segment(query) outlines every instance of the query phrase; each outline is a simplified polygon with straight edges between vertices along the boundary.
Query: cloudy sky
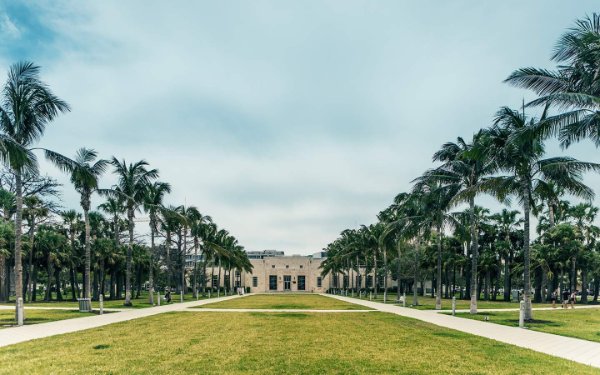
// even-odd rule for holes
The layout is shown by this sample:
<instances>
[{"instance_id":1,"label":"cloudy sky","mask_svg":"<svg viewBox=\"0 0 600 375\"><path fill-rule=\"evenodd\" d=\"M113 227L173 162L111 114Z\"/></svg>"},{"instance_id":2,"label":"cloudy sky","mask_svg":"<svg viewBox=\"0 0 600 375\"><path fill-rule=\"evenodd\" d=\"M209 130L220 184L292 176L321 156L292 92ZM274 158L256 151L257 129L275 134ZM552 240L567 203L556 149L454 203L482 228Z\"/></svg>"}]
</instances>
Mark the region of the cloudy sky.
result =
<instances>
[{"instance_id":1,"label":"cloudy sky","mask_svg":"<svg viewBox=\"0 0 600 375\"><path fill-rule=\"evenodd\" d=\"M174 187L168 203L195 205L252 250L273 248L306 255L321 249L344 229L375 221L375 215L390 204L396 194L409 188L412 179L431 166L431 155L445 142L460 136L470 137L478 128L488 126L495 111L502 105L518 107L523 99L533 99L532 94L501 83L512 70L524 66L552 67L548 57L557 38L575 19L596 11L594 1L437 1L419 2L397 1L183 1L21 2L0 0L0 72L19 59L31 60L43 66L42 76L59 96L71 104L72 112L54 121L40 144L71 156L81 146L97 149L103 157L115 156L131 161L145 159ZM65 177L46 163L43 170L65 183L64 206L78 207L78 198ZM581 144L566 153L591 161L599 161L598 153L590 144ZM109 187L115 180L108 174L102 183ZM597 186L600 179L591 176L587 181Z\"/></svg>"}]
</instances>

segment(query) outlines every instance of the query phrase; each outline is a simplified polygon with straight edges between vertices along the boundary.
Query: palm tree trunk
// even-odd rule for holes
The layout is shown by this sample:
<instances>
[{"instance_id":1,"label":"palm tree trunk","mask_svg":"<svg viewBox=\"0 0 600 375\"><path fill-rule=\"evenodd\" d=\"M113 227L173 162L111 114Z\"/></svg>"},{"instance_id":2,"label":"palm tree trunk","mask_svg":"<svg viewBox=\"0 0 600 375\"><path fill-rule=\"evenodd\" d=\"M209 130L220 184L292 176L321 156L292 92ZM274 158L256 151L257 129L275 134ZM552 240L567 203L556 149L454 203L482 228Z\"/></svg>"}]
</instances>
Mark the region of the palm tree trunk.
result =
<instances>
[{"instance_id":1,"label":"palm tree trunk","mask_svg":"<svg viewBox=\"0 0 600 375\"><path fill-rule=\"evenodd\" d=\"M377 256L376 249L373 257L374 261L373 284L374 288L374 298L377 299L378 287L378 283L377 270L378 272L377 265Z\"/></svg>"},{"instance_id":2,"label":"palm tree trunk","mask_svg":"<svg viewBox=\"0 0 600 375\"><path fill-rule=\"evenodd\" d=\"M523 298L525 305L525 311L524 316L525 320L530 320L533 318L531 301L531 287L530 264L530 200L530 184L528 180L523 183L523 198L524 220L523 249L524 265L523 277L524 275L524 293Z\"/></svg>"},{"instance_id":3,"label":"palm tree trunk","mask_svg":"<svg viewBox=\"0 0 600 375\"><path fill-rule=\"evenodd\" d=\"M221 263L221 256L219 256L218 269L218 277L217 288L218 294L220 294L221 286Z\"/></svg>"},{"instance_id":4,"label":"palm tree trunk","mask_svg":"<svg viewBox=\"0 0 600 375\"><path fill-rule=\"evenodd\" d=\"M170 252L171 248L171 241L172 243L171 233L168 229L166 232L166 251L167 273L167 286L170 290L171 289L172 281L172 265Z\"/></svg>"},{"instance_id":5,"label":"palm tree trunk","mask_svg":"<svg viewBox=\"0 0 600 375\"><path fill-rule=\"evenodd\" d=\"M22 178L21 171L17 169L15 172L16 205L15 226L15 264L14 268L15 276L15 287L16 301L15 308L17 307L19 298L23 299L23 280L22 257L22 217L23 205L22 182Z\"/></svg>"},{"instance_id":6,"label":"palm tree trunk","mask_svg":"<svg viewBox=\"0 0 600 375\"><path fill-rule=\"evenodd\" d=\"M470 213L471 251L472 258L471 267L470 294L471 292L470 305L470 314L477 314L478 284L478 273L477 269L478 263L478 233L476 220L475 213L475 207L474 196L469 199Z\"/></svg>"},{"instance_id":7,"label":"palm tree trunk","mask_svg":"<svg viewBox=\"0 0 600 375\"><path fill-rule=\"evenodd\" d=\"M154 274L153 270L154 266L155 242L155 220L153 217L150 224L151 228L151 236L150 259L148 281L149 279L149 304L154 306L154 280L153 276Z\"/></svg>"},{"instance_id":8,"label":"palm tree trunk","mask_svg":"<svg viewBox=\"0 0 600 375\"><path fill-rule=\"evenodd\" d=\"M418 237L417 242L415 249L415 259L414 272L413 293L413 304L414 306L418 306L418 290L419 268L419 261L420 241L420 237L419 239Z\"/></svg>"},{"instance_id":9,"label":"palm tree trunk","mask_svg":"<svg viewBox=\"0 0 600 375\"><path fill-rule=\"evenodd\" d=\"M34 246L35 224L35 220L32 220L32 224L30 230L30 248L28 260L28 267L26 287L27 297L27 301L31 301L31 282L33 271L33 260Z\"/></svg>"},{"instance_id":10,"label":"palm tree trunk","mask_svg":"<svg viewBox=\"0 0 600 375\"><path fill-rule=\"evenodd\" d=\"M387 274L388 276L387 267L387 250L385 246L383 250L384 266L384 293L383 302L386 303L387 301Z\"/></svg>"},{"instance_id":11,"label":"palm tree trunk","mask_svg":"<svg viewBox=\"0 0 600 375\"><path fill-rule=\"evenodd\" d=\"M572 258L571 267L570 290L572 291L576 290L577 286L577 271L576 267L577 261L576 262L577 258L578 257L574 256Z\"/></svg>"},{"instance_id":12,"label":"palm tree trunk","mask_svg":"<svg viewBox=\"0 0 600 375\"><path fill-rule=\"evenodd\" d=\"M125 287L125 299L124 306L131 306L131 299L132 295L131 286L132 259L132 251L134 236L134 220L133 222L134 214L133 209L131 206L128 210L128 216L129 242L127 250L126 261Z\"/></svg>"},{"instance_id":13,"label":"palm tree trunk","mask_svg":"<svg viewBox=\"0 0 600 375\"><path fill-rule=\"evenodd\" d=\"M441 306L442 302L441 303L442 283L442 225L438 223L438 232L437 255L437 276L436 295L436 299L435 310L441 310Z\"/></svg>"},{"instance_id":14,"label":"palm tree trunk","mask_svg":"<svg viewBox=\"0 0 600 375\"><path fill-rule=\"evenodd\" d=\"M85 254L84 277L84 298L91 298L91 253L90 234L89 211L88 207L83 207L84 214L85 232ZM86 198L82 198L82 202L83 200Z\"/></svg>"},{"instance_id":15,"label":"palm tree trunk","mask_svg":"<svg viewBox=\"0 0 600 375\"><path fill-rule=\"evenodd\" d=\"M184 294L186 293L185 272L185 260L187 253L187 226L184 226L183 237L183 250L181 256L181 273L182 271L181 277L182 293Z\"/></svg>"},{"instance_id":16,"label":"palm tree trunk","mask_svg":"<svg viewBox=\"0 0 600 375\"><path fill-rule=\"evenodd\" d=\"M77 297L76 296L76 291L75 287L76 281L75 272L72 262L69 269L70 277L71 289L72 301L76 301Z\"/></svg>"},{"instance_id":17,"label":"palm tree trunk","mask_svg":"<svg viewBox=\"0 0 600 375\"><path fill-rule=\"evenodd\" d=\"M197 235L194 238L194 260L193 281L193 297L196 298L198 297L197 282L197 274L198 266L197 268L198 252L199 243Z\"/></svg>"}]
</instances>

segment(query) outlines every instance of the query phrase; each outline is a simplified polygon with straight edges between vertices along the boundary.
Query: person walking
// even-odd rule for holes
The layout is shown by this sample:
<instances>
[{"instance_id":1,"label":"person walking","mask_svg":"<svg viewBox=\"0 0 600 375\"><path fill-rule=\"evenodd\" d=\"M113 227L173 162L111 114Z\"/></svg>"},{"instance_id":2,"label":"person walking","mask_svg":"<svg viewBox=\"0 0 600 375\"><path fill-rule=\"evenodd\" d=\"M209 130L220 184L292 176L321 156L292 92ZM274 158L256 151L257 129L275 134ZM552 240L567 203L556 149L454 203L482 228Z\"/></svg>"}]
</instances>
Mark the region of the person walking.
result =
<instances>
[{"instance_id":1,"label":"person walking","mask_svg":"<svg viewBox=\"0 0 600 375\"><path fill-rule=\"evenodd\" d=\"M571 303L571 308L574 309L574 305L576 300L577 292L577 290L574 290L571 294L569 300L570 305Z\"/></svg>"},{"instance_id":2,"label":"person walking","mask_svg":"<svg viewBox=\"0 0 600 375\"><path fill-rule=\"evenodd\" d=\"M562 293L562 307L566 309L568 307L568 303L570 296L570 294L568 290L566 288Z\"/></svg>"},{"instance_id":3,"label":"person walking","mask_svg":"<svg viewBox=\"0 0 600 375\"><path fill-rule=\"evenodd\" d=\"M552 292L551 297L552 307L555 308L556 308L556 302L558 298L559 293L559 289L557 288L556 290Z\"/></svg>"}]
</instances>

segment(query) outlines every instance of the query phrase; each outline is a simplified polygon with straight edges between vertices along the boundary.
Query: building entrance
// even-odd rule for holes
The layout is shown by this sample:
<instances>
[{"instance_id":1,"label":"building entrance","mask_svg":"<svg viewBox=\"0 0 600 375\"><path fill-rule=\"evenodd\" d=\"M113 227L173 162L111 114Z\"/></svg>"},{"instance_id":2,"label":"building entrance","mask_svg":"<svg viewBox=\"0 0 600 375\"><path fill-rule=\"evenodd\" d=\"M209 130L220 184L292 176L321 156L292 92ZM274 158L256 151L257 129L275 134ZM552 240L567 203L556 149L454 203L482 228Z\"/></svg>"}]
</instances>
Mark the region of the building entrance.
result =
<instances>
[{"instance_id":1,"label":"building entrance","mask_svg":"<svg viewBox=\"0 0 600 375\"><path fill-rule=\"evenodd\" d=\"M289 275L285 275L284 278L284 290L286 291L290 291L291 289L291 276Z\"/></svg>"}]
</instances>

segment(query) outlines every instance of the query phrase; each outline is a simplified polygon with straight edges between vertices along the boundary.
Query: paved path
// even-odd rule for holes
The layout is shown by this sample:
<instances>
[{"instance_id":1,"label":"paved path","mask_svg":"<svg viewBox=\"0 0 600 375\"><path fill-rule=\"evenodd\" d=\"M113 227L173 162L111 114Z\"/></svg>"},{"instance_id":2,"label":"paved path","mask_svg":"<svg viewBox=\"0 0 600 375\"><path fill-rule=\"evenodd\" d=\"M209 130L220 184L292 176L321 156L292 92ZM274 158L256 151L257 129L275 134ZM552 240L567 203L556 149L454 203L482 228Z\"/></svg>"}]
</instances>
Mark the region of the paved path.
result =
<instances>
[{"instance_id":1,"label":"paved path","mask_svg":"<svg viewBox=\"0 0 600 375\"><path fill-rule=\"evenodd\" d=\"M416 319L437 325L510 344L584 364L600 368L600 343L546 333L463 318L459 318L448 314L440 314L432 310L420 310L393 305L328 294L321 295L360 305L386 312Z\"/></svg>"},{"instance_id":2,"label":"paved path","mask_svg":"<svg viewBox=\"0 0 600 375\"><path fill-rule=\"evenodd\" d=\"M243 296L235 295L231 296L188 302L138 309L127 310L108 314L70 319L38 324L26 325L19 327L11 327L0 330L0 347L6 346L35 339L56 335L69 333L104 326L109 324L141 318L168 312L185 310L191 307L243 297Z\"/></svg>"},{"instance_id":3,"label":"paved path","mask_svg":"<svg viewBox=\"0 0 600 375\"><path fill-rule=\"evenodd\" d=\"M25 305L24 308L26 310L58 310L79 311L78 307L63 307L65 306L60 307L38 306L29 306ZM125 311L132 310L132 308L104 308L104 311L112 311L110 312ZM0 310L15 310L15 306L0 305ZM97 308L93 310L100 310Z\"/></svg>"},{"instance_id":4,"label":"paved path","mask_svg":"<svg viewBox=\"0 0 600 375\"><path fill-rule=\"evenodd\" d=\"M292 313L358 313L373 312L377 312L377 310L369 309L371 310L364 310L332 309L328 310L322 309L268 309L236 308L225 309L213 308L195 308L191 309L187 309L184 311L203 312L259 312Z\"/></svg>"},{"instance_id":5,"label":"paved path","mask_svg":"<svg viewBox=\"0 0 600 375\"><path fill-rule=\"evenodd\" d=\"M517 308L494 309L495 308L485 309L477 309L477 313L488 312L493 312L514 311L518 311L521 309ZM600 305L576 305L575 309L570 308L569 306L568 310L586 309L599 309ZM545 307L531 308L535 311L566 310L560 306L558 304L556 308L549 307ZM430 311L434 311L438 313L451 313L451 310L428 310ZM468 309L456 309L455 311L458 313L464 313L471 311Z\"/></svg>"}]
</instances>

